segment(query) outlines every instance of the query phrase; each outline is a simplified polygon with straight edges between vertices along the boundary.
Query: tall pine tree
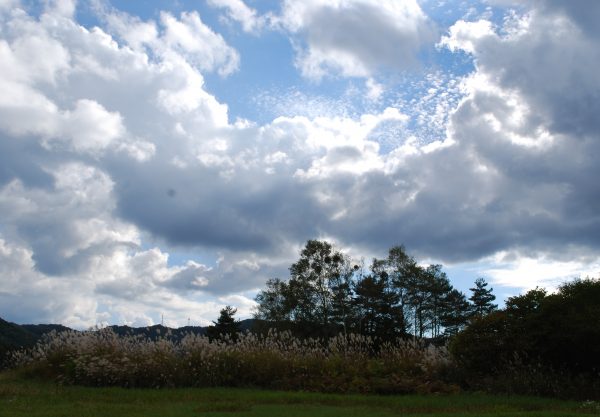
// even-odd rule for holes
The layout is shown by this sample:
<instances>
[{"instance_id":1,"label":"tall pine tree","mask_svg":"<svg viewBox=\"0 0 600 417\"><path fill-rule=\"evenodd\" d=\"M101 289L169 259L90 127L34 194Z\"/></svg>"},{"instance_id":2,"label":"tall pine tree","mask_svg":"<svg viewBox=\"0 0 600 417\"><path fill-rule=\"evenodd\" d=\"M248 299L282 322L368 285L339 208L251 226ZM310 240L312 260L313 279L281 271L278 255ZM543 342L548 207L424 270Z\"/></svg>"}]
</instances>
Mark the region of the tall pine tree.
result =
<instances>
[{"instance_id":1,"label":"tall pine tree","mask_svg":"<svg viewBox=\"0 0 600 417\"><path fill-rule=\"evenodd\" d=\"M487 289L488 284L484 278L480 277L475 280L475 287L469 289L473 293L469 299L472 303L472 314L475 316L484 316L496 310L498 306L492 303L496 298L492 293L493 288Z\"/></svg>"},{"instance_id":2,"label":"tall pine tree","mask_svg":"<svg viewBox=\"0 0 600 417\"><path fill-rule=\"evenodd\" d=\"M239 321L234 318L234 316L238 310L230 306L227 306L220 310L220 315L216 322L214 320L212 325L207 330L207 335L211 340L218 339L235 341L240 331Z\"/></svg>"}]
</instances>

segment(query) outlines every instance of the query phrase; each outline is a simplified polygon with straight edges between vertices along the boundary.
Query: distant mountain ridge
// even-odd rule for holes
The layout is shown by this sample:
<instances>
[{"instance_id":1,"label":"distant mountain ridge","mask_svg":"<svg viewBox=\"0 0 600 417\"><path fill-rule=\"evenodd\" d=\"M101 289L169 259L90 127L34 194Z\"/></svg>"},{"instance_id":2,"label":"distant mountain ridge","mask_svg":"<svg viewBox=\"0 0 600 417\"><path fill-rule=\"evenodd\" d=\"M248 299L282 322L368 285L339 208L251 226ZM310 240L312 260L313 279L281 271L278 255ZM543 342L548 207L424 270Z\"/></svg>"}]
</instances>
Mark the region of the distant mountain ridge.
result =
<instances>
[{"instance_id":1,"label":"distant mountain ridge","mask_svg":"<svg viewBox=\"0 0 600 417\"><path fill-rule=\"evenodd\" d=\"M71 330L68 327L56 324L20 325L0 319L0 369L9 352L17 349L33 347L38 340L45 334L54 330L58 332L67 330Z\"/></svg>"},{"instance_id":2,"label":"distant mountain ridge","mask_svg":"<svg viewBox=\"0 0 600 417\"><path fill-rule=\"evenodd\" d=\"M175 340L181 340L185 335L189 334L206 335L209 326L186 326L178 328L170 328L159 324L146 327L132 327L124 325L120 326L116 325L109 326L117 335L140 335L148 338L154 340L168 335L169 338ZM256 320L252 319L246 319L238 322L241 331L251 330Z\"/></svg>"}]
</instances>

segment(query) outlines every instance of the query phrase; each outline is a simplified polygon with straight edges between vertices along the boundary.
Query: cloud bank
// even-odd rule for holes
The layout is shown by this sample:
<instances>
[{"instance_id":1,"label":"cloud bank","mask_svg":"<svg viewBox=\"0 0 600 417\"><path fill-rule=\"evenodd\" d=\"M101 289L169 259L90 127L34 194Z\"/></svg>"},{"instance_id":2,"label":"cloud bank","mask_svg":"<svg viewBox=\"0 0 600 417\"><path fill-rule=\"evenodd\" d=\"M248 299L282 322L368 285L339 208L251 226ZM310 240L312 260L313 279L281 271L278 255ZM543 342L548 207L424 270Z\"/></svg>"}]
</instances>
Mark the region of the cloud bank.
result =
<instances>
[{"instance_id":1,"label":"cloud bank","mask_svg":"<svg viewBox=\"0 0 600 417\"><path fill-rule=\"evenodd\" d=\"M176 324L184 324L191 315L205 325L222 303L235 302L246 315L253 304L248 297L270 277L283 275L305 240L324 237L356 252L383 256L388 247L404 242L415 255L443 262L472 262L500 255L496 262L511 262L512 271L538 257L569 263L568 274L596 264L600 237L600 188L597 184L599 81L596 69L600 63L597 33L581 9L585 4L532 1L525 11L507 13L501 27L488 20L458 21L438 40L432 23L415 1L380 5L366 1L284 2L281 13L270 18L294 42L299 72L314 79L328 75L367 78L373 88L384 88L372 79L381 67L398 71L418 64L418 49L429 44L472 58L475 70L460 81L462 100L442 110L444 125L438 138L404 137L392 147L383 145L390 128L409 131L413 117L392 105L360 115L282 115L265 124L229 119L228 107L207 90L205 78L213 72L224 78L244 70L241 54L203 21L199 12L163 13L148 22L105 5L95 10L105 26L88 28L75 21L73 2L52 2L37 16L16 2L0 6L0 256L2 313L18 321L52 321L83 327L104 321L140 324L155 322L164 311ZM250 32L258 28L260 17L242 2L211 1ZM168 254L182 249L215 254L215 262L185 261L173 265ZM502 284L526 287L538 281L489 268Z\"/></svg>"}]
</instances>

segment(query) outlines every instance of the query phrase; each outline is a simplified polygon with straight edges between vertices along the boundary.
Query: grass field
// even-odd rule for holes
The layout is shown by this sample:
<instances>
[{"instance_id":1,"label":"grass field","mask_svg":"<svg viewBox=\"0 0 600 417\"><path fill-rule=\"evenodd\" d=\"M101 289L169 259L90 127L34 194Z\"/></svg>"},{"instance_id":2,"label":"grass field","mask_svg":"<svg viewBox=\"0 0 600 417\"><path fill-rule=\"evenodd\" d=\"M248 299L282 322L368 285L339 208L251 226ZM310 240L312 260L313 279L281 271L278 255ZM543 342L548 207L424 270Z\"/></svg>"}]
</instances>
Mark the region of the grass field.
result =
<instances>
[{"instance_id":1,"label":"grass field","mask_svg":"<svg viewBox=\"0 0 600 417\"><path fill-rule=\"evenodd\" d=\"M0 417L117 417L121 416L168 417L201 416L294 417L298 416L331 417L444 416L549 417L600 416L600 407L595 403L569 402L531 397L499 396L480 394L385 396L339 395L223 388L219 389L137 389L70 387L60 386L51 383L23 379L11 373L2 373L0 377Z\"/></svg>"}]
</instances>

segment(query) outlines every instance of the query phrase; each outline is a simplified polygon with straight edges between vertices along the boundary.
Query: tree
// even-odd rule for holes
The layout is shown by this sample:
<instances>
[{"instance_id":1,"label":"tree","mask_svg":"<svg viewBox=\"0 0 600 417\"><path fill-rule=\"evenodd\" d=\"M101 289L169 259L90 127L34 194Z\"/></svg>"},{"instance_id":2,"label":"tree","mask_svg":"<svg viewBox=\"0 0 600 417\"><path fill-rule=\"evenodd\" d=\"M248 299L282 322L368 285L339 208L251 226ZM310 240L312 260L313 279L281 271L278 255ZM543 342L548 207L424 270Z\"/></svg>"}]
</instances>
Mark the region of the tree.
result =
<instances>
[{"instance_id":1,"label":"tree","mask_svg":"<svg viewBox=\"0 0 600 417\"><path fill-rule=\"evenodd\" d=\"M547 290L537 287L535 289L529 290L526 294L510 297L505 301L507 314L512 318L524 318L539 310L539 309L547 295Z\"/></svg>"},{"instance_id":2,"label":"tree","mask_svg":"<svg viewBox=\"0 0 600 417\"><path fill-rule=\"evenodd\" d=\"M391 286L398 295L398 305L399 303L398 313L402 316L397 318L402 327L401 333L408 333L410 326L408 319L409 315L409 294L411 286L416 280L414 275L418 268L415 260L406 253L404 246L399 246L390 247L388 257L385 262L386 270L390 278Z\"/></svg>"},{"instance_id":3,"label":"tree","mask_svg":"<svg viewBox=\"0 0 600 417\"><path fill-rule=\"evenodd\" d=\"M514 358L515 352L507 346L506 315L504 311L494 311L486 315L474 316L466 328L451 339L450 350L452 354L462 368L477 375L489 375L503 368L507 368L510 360Z\"/></svg>"},{"instance_id":4,"label":"tree","mask_svg":"<svg viewBox=\"0 0 600 417\"><path fill-rule=\"evenodd\" d=\"M442 265L430 265L424 270L425 285L428 296L425 302L425 307L430 321L431 331L431 336L435 338L441 335L442 331L442 316L447 310L447 299L453 288L445 272L442 271Z\"/></svg>"},{"instance_id":5,"label":"tree","mask_svg":"<svg viewBox=\"0 0 600 417\"><path fill-rule=\"evenodd\" d=\"M329 336L340 332L357 331L389 340L413 331L415 337L436 337L453 334L463 328L467 320L466 310L469 304L463 294L454 290L441 265L419 266L401 245L390 248L387 259L373 259L369 276L363 276L363 267L351 264L348 258L326 241L309 240L300 253L300 259L289 267L290 280L270 279L265 290L258 292L255 318L263 320L265 325L282 329L291 329L299 336ZM473 289L474 313L481 315L496 308L491 302L496 298L486 287L487 283L480 277Z\"/></svg>"},{"instance_id":6,"label":"tree","mask_svg":"<svg viewBox=\"0 0 600 417\"><path fill-rule=\"evenodd\" d=\"M346 261L346 267L341 273L330 278L329 285L331 292L331 320L334 324L342 326L344 334L347 334L348 330L352 325L355 314L353 306L353 279L355 274L359 273L360 265L354 265L350 268L350 263Z\"/></svg>"},{"instance_id":7,"label":"tree","mask_svg":"<svg viewBox=\"0 0 600 417\"><path fill-rule=\"evenodd\" d=\"M354 272L347 257L335 249L327 241L309 240L300 254L300 259L290 266L290 279L286 282L276 279L268 280L267 289L260 292L256 297L257 305L255 318L269 321L277 328L292 328L299 336L325 336L339 331L339 329L349 325L352 317L351 311L352 279Z\"/></svg>"},{"instance_id":8,"label":"tree","mask_svg":"<svg viewBox=\"0 0 600 417\"><path fill-rule=\"evenodd\" d=\"M523 295L508 298L506 308L483 316L475 316L466 328L455 337L451 345L452 354L468 369L481 373L500 372L513 362L517 354L521 364L563 372L567 375L580 375L597 381L597 376L600 371L600 281L591 279L577 280L561 285L556 293L548 294L544 289L536 288Z\"/></svg>"},{"instance_id":9,"label":"tree","mask_svg":"<svg viewBox=\"0 0 600 417\"><path fill-rule=\"evenodd\" d=\"M275 279L269 279L266 284L267 288L259 292L255 299L257 306L254 315L255 319L267 321L273 323L277 328L282 323L290 320L290 309L288 295L288 284L277 278Z\"/></svg>"},{"instance_id":10,"label":"tree","mask_svg":"<svg viewBox=\"0 0 600 417\"><path fill-rule=\"evenodd\" d=\"M220 314L216 322L213 320L213 326L209 326L207 333L209 339L213 340L217 339L226 340L236 340L239 333L240 332L239 321L233 318L237 311L237 309L230 306L227 306L220 310Z\"/></svg>"},{"instance_id":11,"label":"tree","mask_svg":"<svg viewBox=\"0 0 600 417\"><path fill-rule=\"evenodd\" d=\"M497 298L492 294L493 288L487 289L488 284L484 278L480 277L475 280L475 287L469 289L473 293L469 299L472 303L472 314L475 316L482 316L490 313L496 310L498 306L491 303Z\"/></svg>"},{"instance_id":12,"label":"tree","mask_svg":"<svg viewBox=\"0 0 600 417\"><path fill-rule=\"evenodd\" d=\"M431 295L431 286L430 277L426 269L414 263L409 269L407 277L407 300L410 307L413 319L413 328L414 336L421 338L424 336L431 317L428 308L429 299Z\"/></svg>"},{"instance_id":13,"label":"tree","mask_svg":"<svg viewBox=\"0 0 600 417\"><path fill-rule=\"evenodd\" d=\"M528 344L533 347L532 351L545 361L557 369L565 368L571 371L593 374L596 379L600 373L600 280L587 278L572 281L561 285L556 293L550 294L543 298L533 313L527 316L529 332L527 336L532 341Z\"/></svg>"},{"instance_id":14,"label":"tree","mask_svg":"<svg viewBox=\"0 0 600 417\"><path fill-rule=\"evenodd\" d=\"M332 288L343 289L343 287L339 287L341 275L349 270L348 261L341 252L335 250L331 244L325 241L309 240L300 255L300 259L290 267L290 279L288 284L291 291L291 295L294 299L294 318L301 322L319 324L325 328L332 324L333 309L332 300Z\"/></svg>"},{"instance_id":15,"label":"tree","mask_svg":"<svg viewBox=\"0 0 600 417\"><path fill-rule=\"evenodd\" d=\"M397 337L406 334L406 325L404 317L403 307L400 302L400 294L393 285L389 275L386 271L378 272L376 262L375 259L372 268L373 274L380 283L382 291L378 308L378 313L376 327L376 334L380 340L394 341Z\"/></svg>"},{"instance_id":16,"label":"tree","mask_svg":"<svg viewBox=\"0 0 600 417\"><path fill-rule=\"evenodd\" d=\"M377 324L380 318L383 296L385 288L383 281L372 275L368 275L361 278L356 284L354 289L355 295L353 302L357 312L358 332L367 335L376 336Z\"/></svg>"},{"instance_id":17,"label":"tree","mask_svg":"<svg viewBox=\"0 0 600 417\"><path fill-rule=\"evenodd\" d=\"M399 293L393 283L390 273L391 269L387 259L380 260L375 258L371 265L371 274L364 276L360 274L354 281L354 296L352 301L355 318L353 331L377 337L380 341L393 340L400 336L405 334L406 326L403 310L400 300ZM359 270L359 266L354 267Z\"/></svg>"},{"instance_id":18,"label":"tree","mask_svg":"<svg viewBox=\"0 0 600 417\"><path fill-rule=\"evenodd\" d=\"M443 307L440 317L441 324L444 328L444 334L447 336L451 336L456 334L464 328L468 323L471 307L464 293L463 293L453 288L446 296L444 300Z\"/></svg>"}]
</instances>

